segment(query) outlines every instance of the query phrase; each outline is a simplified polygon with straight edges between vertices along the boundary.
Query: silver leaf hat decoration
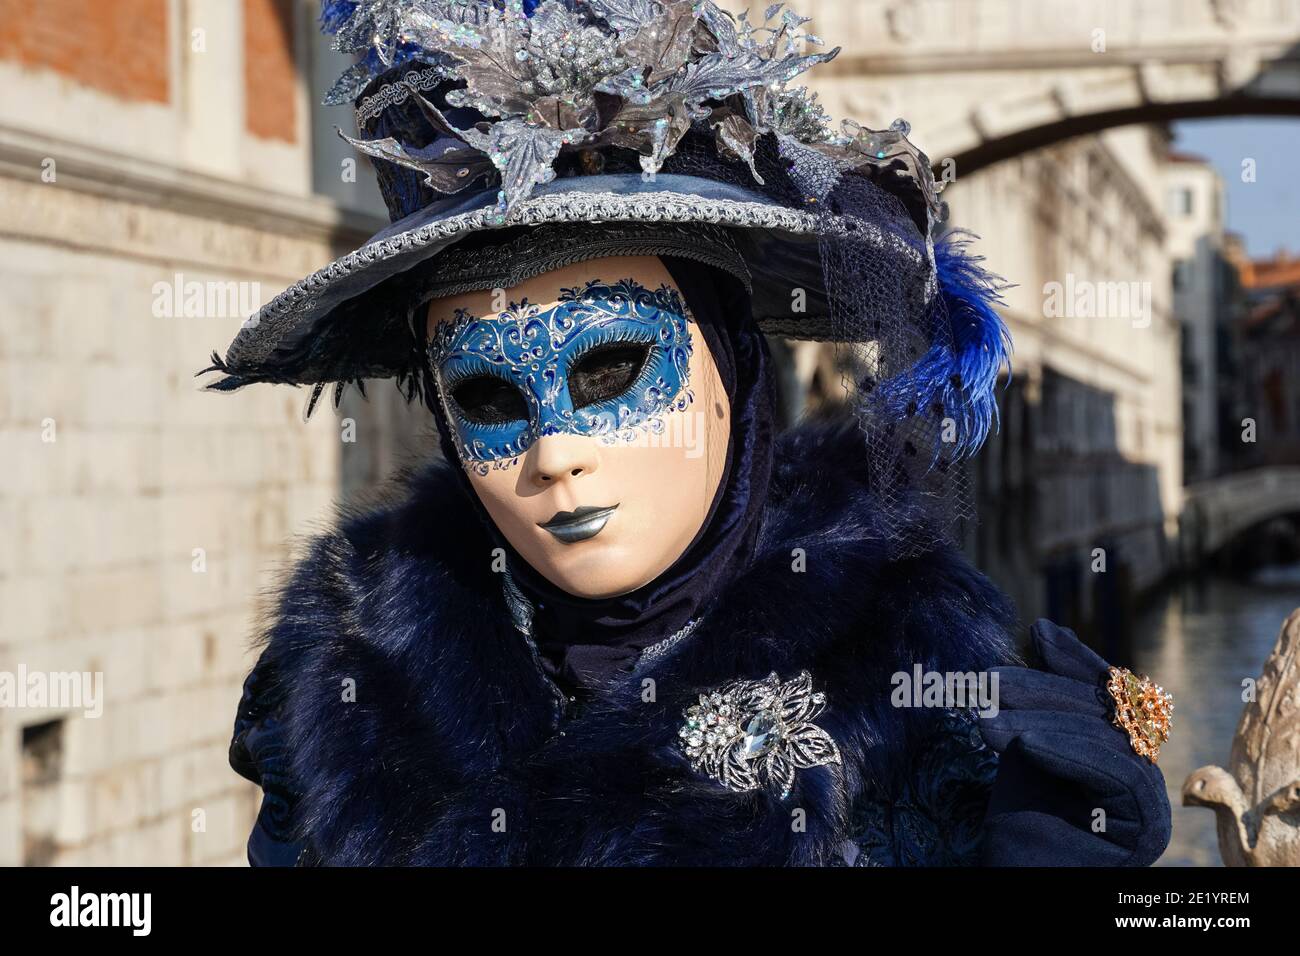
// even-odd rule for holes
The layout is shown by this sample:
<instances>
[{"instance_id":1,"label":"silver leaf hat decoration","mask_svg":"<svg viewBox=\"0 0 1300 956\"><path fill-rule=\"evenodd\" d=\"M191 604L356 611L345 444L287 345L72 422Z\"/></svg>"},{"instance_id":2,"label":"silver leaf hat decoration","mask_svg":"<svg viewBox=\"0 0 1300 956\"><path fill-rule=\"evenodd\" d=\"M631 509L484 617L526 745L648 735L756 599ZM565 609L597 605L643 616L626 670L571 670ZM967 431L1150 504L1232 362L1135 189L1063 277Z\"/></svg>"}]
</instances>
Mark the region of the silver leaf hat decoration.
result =
<instances>
[{"instance_id":1,"label":"silver leaf hat decoration","mask_svg":"<svg viewBox=\"0 0 1300 956\"><path fill-rule=\"evenodd\" d=\"M345 101L400 61L418 60L459 86L445 96L450 106L471 108L483 119L464 129L453 125L418 91L411 91L437 131L459 145L435 154L385 138L372 141L344 137L363 153L424 172L428 186L447 195L478 179L483 169L469 153L485 158L501 177L497 211L499 218L554 178L554 166L561 153L579 153L584 161L611 147L635 150L644 174L655 175L695 123L713 131L720 154L745 161L761 185L753 160L758 136L771 133L790 150L801 146L843 169L902 161L919 186L936 219L942 212L928 158L907 141L905 128L871 132L850 123L835 129L815 97L789 81L840 52L805 52L823 41L802 29L807 20L775 3L767 8L759 25L725 11L709 0L393 0L360 0L340 4L331 21L336 47L363 57L330 93L330 101ZM366 101L406 96L380 89Z\"/></svg>"},{"instance_id":2,"label":"silver leaf hat decoration","mask_svg":"<svg viewBox=\"0 0 1300 956\"><path fill-rule=\"evenodd\" d=\"M797 770L842 763L841 755L835 740L813 721L826 707L825 695L813 690L811 675L803 671L784 683L774 671L764 680L739 680L699 695L698 703L683 710L684 722L677 735L693 769L709 776L731 790L742 792L766 789L784 800L792 790Z\"/></svg>"}]
</instances>

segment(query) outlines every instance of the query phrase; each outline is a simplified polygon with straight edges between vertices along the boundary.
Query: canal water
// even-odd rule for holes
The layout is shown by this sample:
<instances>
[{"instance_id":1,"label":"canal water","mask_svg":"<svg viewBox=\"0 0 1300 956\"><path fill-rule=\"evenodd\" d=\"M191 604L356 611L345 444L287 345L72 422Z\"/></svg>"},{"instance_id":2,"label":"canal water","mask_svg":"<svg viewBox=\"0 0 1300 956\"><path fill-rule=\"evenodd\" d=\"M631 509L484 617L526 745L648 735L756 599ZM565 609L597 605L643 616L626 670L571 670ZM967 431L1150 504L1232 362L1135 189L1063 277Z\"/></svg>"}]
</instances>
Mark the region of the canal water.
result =
<instances>
[{"instance_id":1,"label":"canal water","mask_svg":"<svg viewBox=\"0 0 1300 956\"><path fill-rule=\"evenodd\" d=\"M1276 641L1283 621L1300 603L1300 565L1268 568L1247 582L1214 577L1184 582L1160 597L1139 616L1134 629L1132 670L1147 673L1175 697L1175 711L1171 739L1161 750L1160 766L1165 776L1173 815L1172 843L1157 865L1184 866L1222 866L1213 814L1208 808L1181 806L1181 787L1188 774L1203 765L1216 764L1227 769L1231 744L1244 706L1242 680L1257 678Z\"/></svg>"}]
</instances>

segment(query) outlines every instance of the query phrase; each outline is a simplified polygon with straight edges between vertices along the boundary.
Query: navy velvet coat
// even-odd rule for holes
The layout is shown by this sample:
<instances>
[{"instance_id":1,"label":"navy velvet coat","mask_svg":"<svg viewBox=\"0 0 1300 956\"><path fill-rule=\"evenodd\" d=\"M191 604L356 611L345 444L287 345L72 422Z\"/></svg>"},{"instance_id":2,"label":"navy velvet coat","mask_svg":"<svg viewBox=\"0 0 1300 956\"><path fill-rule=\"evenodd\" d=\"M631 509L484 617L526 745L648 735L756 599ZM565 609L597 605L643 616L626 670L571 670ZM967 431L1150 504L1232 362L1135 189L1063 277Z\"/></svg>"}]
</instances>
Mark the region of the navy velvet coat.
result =
<instances>
[{"instance_id":1,"label":"navy velvet coat","mask_svg":"<svg viewBox=\"0 0 1300 956\"><path fill-rule=\"evenodd\" d=\"M515 628L491 556L492 543L446 463L429 467L393 505L341 519L336 530L318 538L285 585L260 659L245 685L231 749L231 765L266 791L248 852L254 864L411 865L771 865L1150 864L1168 843L1169 809L1162 777L1108 721L1102 662L1070 634L1042 621L1031 630L1040 669L1021 668L1013 650L1014 613L1002 595L952 549L894 561L878 530L856 429L799 428L782 437L754 561L715 601L691 636L639 665L626 684L580 706L558 699L529 639ZM816 722L838 742L843 764L800 770L786 800L766 791L734 792L692 769L677 740L683 709L705 691L739 678L790 677L806 669L828 704ZM923 671L999 673L1000 711L992 718L953 708L893 706L893 674Z\"/></svg>"}]
</instances>

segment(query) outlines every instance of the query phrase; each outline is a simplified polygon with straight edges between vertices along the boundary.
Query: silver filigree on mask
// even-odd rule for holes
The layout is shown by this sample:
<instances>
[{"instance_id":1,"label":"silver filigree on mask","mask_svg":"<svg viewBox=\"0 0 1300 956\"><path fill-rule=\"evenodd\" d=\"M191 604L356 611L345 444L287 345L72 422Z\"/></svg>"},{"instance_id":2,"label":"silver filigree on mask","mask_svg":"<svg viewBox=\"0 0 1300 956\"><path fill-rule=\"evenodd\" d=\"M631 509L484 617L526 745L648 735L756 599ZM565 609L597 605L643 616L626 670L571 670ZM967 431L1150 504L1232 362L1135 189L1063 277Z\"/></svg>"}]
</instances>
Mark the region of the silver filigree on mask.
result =
<instances>
[{"instance_id":1,"label":"silver filigree on mask","mask_svg":"<svg viewBox=\"0 0 1300 956\"><path fill-rule=\"evenodd\" d=\"M693 770L703 772L729 789L741 792L766 789L785 799L793 787L796 770L842 763L839 747L828 733L812 722L825 708L825 695L813 691L810 673L803 671L790 681L782 682L775 672L762 681L738 680L699 696L699 703L683 710L685 721L678 734Z\"/></svg>"},{"instance_id":2,"label":"silver filigree on mask","mask_svg":"<svg viewBox=\"0 0 1300 956\"><path fill-rule=\"evenodd\" d=\"M452 321L440 323L428 343L427 350L448 422L452 426L462 464L479 475L513 465L541 436L575 434L596 438L608 445L632 443L642 436L664 435L666 415L685 410L693 401L689 365L692 349L688 312L677 290L665 284L653 291L630 279L610 283L594 278L582 286L562 290L554 307L544 309L524 299L498 314L480 317L458 308ZM578 405L570 391L570 372L575 361L598 344L641 344L647 356L633 383L619 393ZM487 376L513 388L526 410L526 417L490 423L479 422L462 412L451 398L456 383Z\"/></svg>"}]
</instances>

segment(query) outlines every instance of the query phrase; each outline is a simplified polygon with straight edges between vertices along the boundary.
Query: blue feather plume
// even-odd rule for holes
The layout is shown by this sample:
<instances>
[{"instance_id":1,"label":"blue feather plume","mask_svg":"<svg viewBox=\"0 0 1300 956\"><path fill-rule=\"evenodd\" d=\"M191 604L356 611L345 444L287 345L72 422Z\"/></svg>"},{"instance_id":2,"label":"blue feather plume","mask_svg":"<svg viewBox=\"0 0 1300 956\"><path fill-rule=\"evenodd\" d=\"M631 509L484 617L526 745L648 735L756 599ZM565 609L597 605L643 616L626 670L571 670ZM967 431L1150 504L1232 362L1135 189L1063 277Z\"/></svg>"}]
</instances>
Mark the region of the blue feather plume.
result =
<instances>
[{"instance_id":1,"label":"blue feather plume","mask_svg":"<svg viewBox=\"0 0 1300 956\"><path fill-rule=\"evenodd\" d=\"M883 382L877 392L877 401L883 400L888 416L898 420L930 410L956 422L955 458L966 458L977 452L999 421L995 388L1002 369L1010 366L1011 339L1008 331L995 306L1002 304L1002 292L1008 284L982 267L983 257L972 254L968 248L973 236L965 231L954 231L939 239L934 246L938 291L929 315L932 346L911 369L891 381ZM932 449L937 460L940 448Z\"/></svg>"},{"instance_id":2,"label":"blue feather plume","mask_svg":"<svg viewBox=\"0 0 1300 956\"><path fill-rule=\"evenodd\" d=\"M998 410L995 387L1004 366L1010 373L1011 337L995 307L1003 303L1002 293L1008 284L982 266L983 257L974 255L968 247L975 236L965 231L953 231L936 241L934 249L940 297L935 321L946 322L952 335L933 371L934 398L943 403L946 413L958 423L958 457L973 455L983 444L991 429L998 426Z\"/></svg>"},{"instance_id":3,"label":"blue feather plume","mask_svg":"<svg viewBox=\"0 0 1300 956\"><path fill-rule=\"evenodd\" d=\"M355 11L358 4L355 0L322 0L320 16L319 20L321 31L328 35L335 34Z\"/></svg>"}]
</instances>

